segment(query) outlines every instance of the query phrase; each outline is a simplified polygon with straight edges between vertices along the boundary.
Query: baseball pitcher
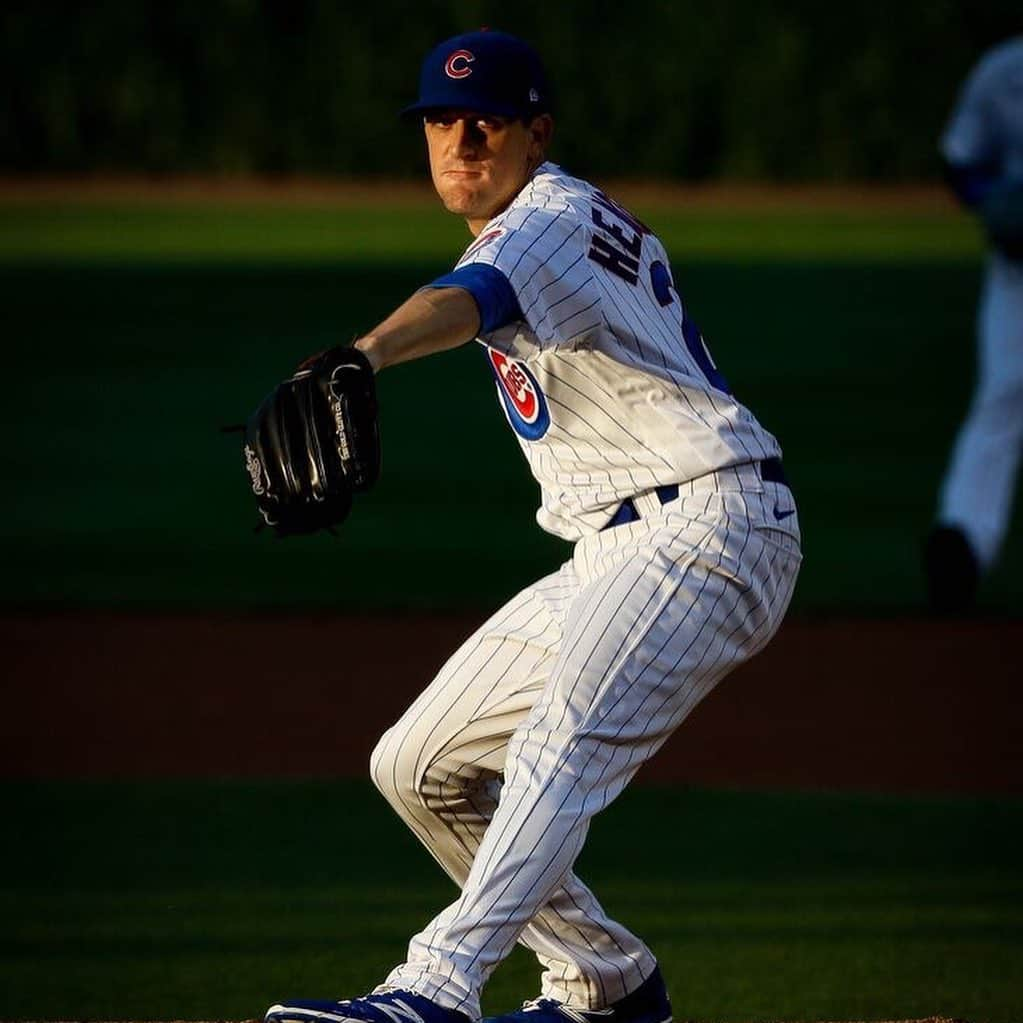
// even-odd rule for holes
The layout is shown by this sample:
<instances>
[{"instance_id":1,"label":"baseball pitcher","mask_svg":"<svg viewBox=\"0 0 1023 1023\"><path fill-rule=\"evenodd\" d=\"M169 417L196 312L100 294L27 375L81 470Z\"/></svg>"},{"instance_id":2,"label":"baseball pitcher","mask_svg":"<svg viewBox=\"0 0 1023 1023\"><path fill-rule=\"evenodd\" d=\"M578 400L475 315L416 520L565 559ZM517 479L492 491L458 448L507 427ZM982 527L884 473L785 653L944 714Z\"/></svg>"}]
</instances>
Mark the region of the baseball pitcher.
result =
<instances>
[{"instance_id":1,"label":"baseball pitcher","mask_svg":"<svg viewBox=\"0 0 1023 1023\"><path fill-rule=\"evenodd\" d=\"M511 599L458 650L373 752L371 776L387 800L459 886L462 894L411 939L406 956L371 994L342 1001L288 1000L269 1008L268 1023L468 1023L480 1017L480 990L517 941L534 951L542 968L539 998L498 1018L502 1023L669 1023L672 1011L657 959L642 939L611 918L573 869L593 816L610 803L722 677L762 649L778 628L793 592L801 558L798 516L775 439L731 392L687 306L663 246L652 231L607 195L545 159L553 125L547 80L538 54L515 36L485 31L454 37L431 51L422 66L418 101L408 109L424 132L434 186L445 208L464 219L473 238L452 271L423 287L354 345L316 358L250 422L246 459L264 518L283 532L304 532L340 520L377 468L371 377L387 367L474 341L540 489L539 526L575 544L567 562Z\"/></svg>"}]
</instances>

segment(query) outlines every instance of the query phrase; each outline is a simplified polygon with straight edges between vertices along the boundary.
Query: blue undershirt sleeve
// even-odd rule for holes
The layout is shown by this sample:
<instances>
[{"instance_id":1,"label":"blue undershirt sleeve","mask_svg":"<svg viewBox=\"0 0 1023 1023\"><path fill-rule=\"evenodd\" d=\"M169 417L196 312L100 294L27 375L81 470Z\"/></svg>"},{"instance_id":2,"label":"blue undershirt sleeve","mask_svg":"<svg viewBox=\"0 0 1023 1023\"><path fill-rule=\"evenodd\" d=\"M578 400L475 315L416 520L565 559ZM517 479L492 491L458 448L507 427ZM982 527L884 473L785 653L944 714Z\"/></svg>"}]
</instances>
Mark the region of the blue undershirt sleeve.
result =
<instances>
[{"instance_id":1,"label":"blue undershirt sleeve","mask_svg":"<svg viewBox=\"0 0 1023 1023\"><path fill-rule=\"evenodd\" d=\"M425 287L430 288L459 287L469 292L476 302L481 320L480 333L488 333L523 318L516 295L506 276L492 265L480 263L470 263L439 277Z\"/></svg>"}]
</instances>

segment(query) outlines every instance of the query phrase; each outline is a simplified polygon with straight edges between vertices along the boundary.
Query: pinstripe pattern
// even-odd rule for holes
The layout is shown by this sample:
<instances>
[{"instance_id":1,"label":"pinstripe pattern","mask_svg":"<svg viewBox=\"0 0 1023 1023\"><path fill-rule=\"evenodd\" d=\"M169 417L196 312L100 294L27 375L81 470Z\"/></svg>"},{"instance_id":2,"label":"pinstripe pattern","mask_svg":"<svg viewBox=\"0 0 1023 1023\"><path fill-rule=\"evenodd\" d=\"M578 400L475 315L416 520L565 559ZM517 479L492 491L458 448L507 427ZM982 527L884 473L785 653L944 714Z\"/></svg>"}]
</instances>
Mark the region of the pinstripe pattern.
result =
<instances>
[{"instance_id":1,"label":"pinstripe pattern","mask_svg":"<svg viewBox=\"0 0 1023 1023\"><path fill-rule=\"evenodd\" d=\"M519 595L466 642L396 726L384 735L373 755L371 771L376 784L453 879L463 885L496 804L509 740L539 695L555 658L568 605L577 588L571 564ZM624 995L628 981L620 962L624 961L646 977L654 961L642 943L619 925L607 919L591 891L571 873L523 933L522 942L537 953L547 972L548 989L566 998L571 990L584 990L587 1004L603 1004Z\"/></svg>"},{"instance_id":2,"label":"pinstripe pattern","mask_svg":"<svg viewBox=\"0 0 1023 1023\"><path fill-rule=\"evenodd\" d=\"M659 485L692 479L724 466L778 456L778 443L736 399L713 387L683 339L683 298L673 291L664 305L655 293L651 266L670 262L659 240L651 234L636 235L625 220L618 224L593 187L545 163L512 205L483 229L481 239L494 230L494 238L471 245L458 265L484 263L498 267L514 286L523 320L480 337L480 341L528 366L550 406L551 424L542 437L519 440L541 489L540 526L572 541L602 528L622 500ZM619 244L601 225L608 225L640 246L636 274L614 272L590 257L593 243Z\"/></svg>"},{"instance_id":3,"label":"pinstripe pattern","mask_svg":"<svg viewBox=\"0 0 1023 1023\"><path fill-rule=\"evenodd\" d=\"M383 736L372 758L374 782L463 891L461 896L410 942L408 959L386 979L473 1015L478 1013L478 992L517 939L536 951L544 967L543 994L583 1008L603 1006L634 990L653 969L654 957L641 941L608 917L572 869L592 816L616 797L637 770L724 675L763 646L777 628L790 597L800 559L795 515L778 524L770 513L776 501L792 506L788 488L761 483L751 467L690 482L679 499L635 523L591 535L577 544L570 562L519 595L467 640L399 722Z\"/></svg>"},{"instance_id":4,"label":"pinstripe pattern","mask_svg":"<svg viewBox=\"0 0 1023 1023\"><path fill-rule=\"evenodd\" d=\"M774 511L795 509L787 487L761 481L756 464L780 453L776 442L741 404L714 384L715 372L684 332L681 298L672 291L663 246L588 185L545 163L509 209L485 227L461 261L495 264L514 287L523 319L481 339L501 355L491 358L504 408L541 487L540 525L576 542L570 561L522 592L470 636L374 750L370 772L381 792L461 889L461 895L410 941L407 961L393 970L386 984L415 991L446 1007L478 1017L480 988L517 940L534 950L543 967L542 994L577 1008L602 1008L633 992L656 968L654 956L642 941L608 916L573 868L593 816L611 801L722 677L760 649L775 632L789 602L800 562L796 514L778 519ZM626 497L642 517L612 529L603 528ZM662 507L654 488L679 483L679 498Z\"/></svg>"}]
</instances>

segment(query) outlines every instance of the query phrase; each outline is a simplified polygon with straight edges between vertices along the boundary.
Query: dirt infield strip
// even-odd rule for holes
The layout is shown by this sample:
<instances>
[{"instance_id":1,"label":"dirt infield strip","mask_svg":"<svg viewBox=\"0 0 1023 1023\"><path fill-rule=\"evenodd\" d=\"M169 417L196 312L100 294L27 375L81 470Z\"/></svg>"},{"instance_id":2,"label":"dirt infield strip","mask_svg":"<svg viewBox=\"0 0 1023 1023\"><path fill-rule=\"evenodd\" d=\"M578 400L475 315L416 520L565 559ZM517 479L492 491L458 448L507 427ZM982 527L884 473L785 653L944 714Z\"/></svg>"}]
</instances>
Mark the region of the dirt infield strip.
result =
<instances>
[{"instance_id":1,"label":"dirt infield strip","mask_svg":"<svg viewBox=\"0 0 1023 1023\"><path fill-rule=\"evenodd\" d=\"M0 617L6 668L0 715L0 777L364 776L376 740L478 622L481 616L387 617L138 616L69 614ZM1023 705L1019 690L1019 651L1023 645L1023 622L823 621L788 621L768 650L728 678L700 705L655 760L642 770L640 780L711 786L841 788L899 791L1023 793Z\"/></svg>"}]
</instances>

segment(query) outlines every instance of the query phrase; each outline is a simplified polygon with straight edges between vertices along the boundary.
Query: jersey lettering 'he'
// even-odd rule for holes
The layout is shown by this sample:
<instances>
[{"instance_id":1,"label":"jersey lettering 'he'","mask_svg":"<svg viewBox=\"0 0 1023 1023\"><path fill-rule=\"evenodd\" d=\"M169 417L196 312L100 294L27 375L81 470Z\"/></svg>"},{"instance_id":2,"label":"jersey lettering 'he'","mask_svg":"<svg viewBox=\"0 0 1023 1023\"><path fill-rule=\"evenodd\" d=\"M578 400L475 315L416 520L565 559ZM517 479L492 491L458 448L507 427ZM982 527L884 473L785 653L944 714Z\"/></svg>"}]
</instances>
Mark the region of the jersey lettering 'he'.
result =
<instances>
[{"instance_id":1,"label":"jersey lettering 'he'","mask_svg":"<svg viewBox=\"0 0 1023 1023\"><path fill-rule=\"evenodd\" d=\"M633 232L614 221L606 219L601 210L594 205L591 209L592 222L598 230L610 235L610 239L601 234L595 234L587 257L631 285L635 285L638 280L639 261L642 245L642 233Z\"/></svg>"},{"instance_id":2,"label":"jersey lettering 'he'","mask_svg":"<svg viewBox=\"0 0 1023 1023\"><path fill-rule=\"evenodd\" d=\"M627 210L599 190L594 190L592 200L602 206L620 220L627 224L633 231L641 235L651 234L650 229Z\"/></svg>"}]
</instances>

